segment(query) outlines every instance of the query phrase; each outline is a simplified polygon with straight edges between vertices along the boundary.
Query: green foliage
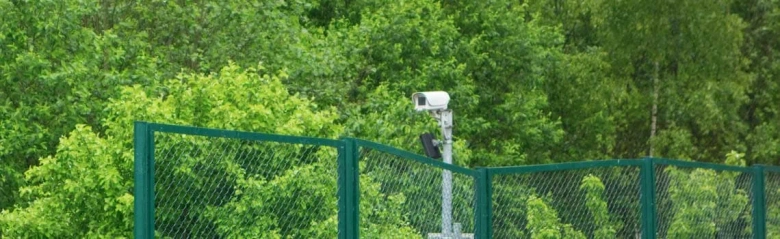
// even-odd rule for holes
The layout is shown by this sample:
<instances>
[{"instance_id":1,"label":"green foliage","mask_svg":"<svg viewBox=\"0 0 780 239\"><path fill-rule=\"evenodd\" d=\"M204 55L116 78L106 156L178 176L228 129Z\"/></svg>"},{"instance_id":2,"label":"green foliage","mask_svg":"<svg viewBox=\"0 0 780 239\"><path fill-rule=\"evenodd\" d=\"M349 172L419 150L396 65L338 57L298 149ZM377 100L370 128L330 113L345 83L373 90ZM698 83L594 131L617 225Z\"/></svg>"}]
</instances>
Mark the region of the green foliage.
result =
<instances>
[{"instance_id":1,"label":"green foliage","mask_svg":"<svg viewBox=\"0 0 780 239\"><path fill-rule=\"evenodd\" d=\"M495 238L529 238L528 227L527 203L532 195L537 195L536 191L524 185L513 183L508 183L494 180L493 185L494 194L493 195L494 199L493 208L497 209L492 214L494 220L492 223Z\"/></svg>"},{"instance_id":2,"label":"green foliage","mask_svg":"<svg viewBox=\"0 0 780 239\"><path fill-rule=\"evenodd\" d=\"M550 239L571 238L582 239L586 238L583 233L572 228L571 224L565 224L561 223L556 210L551 207L541 198L531 195L527 201L527 215L528 225L527 227L530 232L530 238L537 239Z\"/></svg>"},{"instance_id":3,"label":"green foliage","mask_svg":"<svg viewBox=\"0 0 780 239\"><path fill-rule=\"evenodd\" d=\"M140 41L134 36L120 36L115 32L98 30L97 25L107 19L95 1L0 1L0 26L0 113L0 160L5 165L3 170L13 170L1 176L0 190L12 197L0 197L0 209L10 209L13 202L20 203L24 202L23 198L16 197L17 193L8 193L25 185L22 175L30 167L38 164L40 159L55 153L59 140L73 130L77 124L86 124L98 131L102 130L100 122L105 115L103 110L111 97L117 96L116 86L134 83L146 85L157 77L157 69L154 58L136 51L151 46L148 42Z\"/></svg>"},{"instance_id":4,"label":"green foliage","mask_svg":"<svg viewBox=\"0 0 780 239\"><path fill-rule=\"evenodd\" d=\"M718 235L736 235L741 230L732 225L744 215L742 211L747 207L749 200L746 190L738 187L738 172L718 172L708 169L699 169L688 170L670 166L664 170L669 176L669 197L672 203L671 211L673 215L666 236L672 238L708 237ZM726 162L730 164L745 165L741 155L733 152L727 156Z\"/></svg>"},{"instance_id":5,"label":"green foliage","mask_svg":"<svg viewBox=\"0 0 780 239\"><path fill-rule=\"evenodd\" d=\"M468 38L469 53L460 58L466 64L465 73L472 77L475 84L474 94L479 97L477 107L460 118L465 118L461 124L463 134L469 135L470 143L475 151L475 165L510 165L544 163L550 162L551 149L560 141L564 132L560 129L560 122L549 114L547 93L543 91L543 86L548 80L549 73L561 59L559 48L563 40L557 29L543 26L534 19L526 21L527 6L516 1L451 1L448 9L455 17L455 23L463 36Z\"/></svg>"},{"instance_id":6,"label":"green foliage","mask_svg":"<svg viewBox=\"0 0 780 239\"><path fill-rule=\"evenodd\" d=\"M649 154L676 157L675 152L664 149L668 147L675 148L675 144L696 146L687 150L697 160L711 160L726 153L728 149L740 146L738 136L745 128L739 120L738 109L746 100L746 89L751 79L744 73L745 59L740 53L739 47L742 43L744 24L739 17L726 10L731 2L725 0L705 3L678 3L650 1L627 2L619 1L599 1L595 4L592 16L604 49L608 53L613 77L622 84L623 90L631 90L625 95L627 102L619 116L628 120L618 128L618 144L623 142L644 146L655 145L656 151ZM652 123L650 118L644 117L631 119L629 115L648 115L654 106L658 106L658 134L662 135L667 130L675 132L670 141L653 139L636 143L622 138L633 138L651 132ZM637 147L627 144L616 147L622 151ZM627 156L642 155L647 152L627 152ZM637 104L635 109L628 108L632 104Z\"/></svg>"},{"instance_id":7,"label":"green foliage","mask_svg":"<svg viewBox=\"0 0 780 239\"><path fill-rule=\"evenodd\" d=\"M592 215L594 224L598 227L594 233L594 238L614 238L622 226L619 221L613 221L610 217L607 203L603 198L603 194L605 189L604 185L598 177L591 175L589 175L583 178L580 189L586 192L586 205Z\"/></svg>"},{"instance_id":8,"label":"green foliage","mask_svg":"<svg viewBox=\"0 0 780 239\"><path fill-rule=\"evenodd\" d=\"M746 161L767 164L778 164L777 159L780 155L780 128L776 123L780 114L779 95L772 92L780 91L780 82L776 81L780 73L780 63L776 60L780 58L780 34L780 2L773 0L751 0L749 1L734 1L732 5L733 11L740 16L748 25L743 31L745 40L741 48L744 56L749 59L750 63L747 68L753 78L752 83L747 91L748 103L741 108L742 120L747 124L749 129L742 134L746 147Z\"/></svg>"},{"instance_id":9,"label":"green foliage","mask_svg":"<svg viewBox=\"0 0 780 239\"><path fill-rule=\"evenodd\" d=\"M466 100L473 92L473 84L463 71L465 66L455 59L459 52L463 51L461 39L456 28L451 21L442 11L438 3L428 0L418 1L394 1L378 4L374 9L365 9L362 13L360 24L349 29L348 33L361 36L361 41L355 47L361 56L361 61L358 66L361 72L356 83L360 92L375 88L382 82L386 82L394 88L409 94L420 89L439 89L451 92L454 97L459 96ZM468 109L469 101L454 103L461 108Z\"/></svg>"},{"instance_id":10,"label":"green foliage","mask_svg":"<svg viewBox=\"0 0 780 239\"><path fill-rule=\"evenodd\" d=\"M217 74L207 75L187 74L165 82L160 88L158 95L150 95L138 86L124 88L120 98L112 101L107 108L108 118L103 124L106 129L106 136L99 136L88 126L80 126L61 142L56 155L42 159L41 165L30 170L26 175L29 185L20 190L22 196L28 198L31 203L0 214L0 222L6 237L38 237L48 235L52 237L88 237L92 235L129 236L132 226L132 186L132 121L137 120L154 120L158 122L194 125L287 134L300 134L324 137L335 137L341 131L340 127L332 123L337 117L331 110L318 110L310 101L288 94L277 75L261 75L255 70L241 70L235 66L227 66ZM266 119L265 121L245 120L249 118L256 119Z\"/></svg>"},{"instance_id":11,"label":"green foliage","mask_svg":"<svg viewBox=\"0 0 780 239\"><path fill-rule=\"evenodd\" d=\"M780 154L780 82L780 1L759 0L695 2L594 0L482 1L436 1L432 0L274 1L257 0L197 1L0 0L0 212L0 237L122 237L127 235L132 139L131 125L134 120L332 138L349 135L421 153L417 137L422 132L439 133L436 124L426 114L412 112L408 96L414 91L445 90L451 93L456 120L455 163L466 166L499 166L561 162L600 158L635 158L647 155L714 162L733 149L746 154L735 158L751 163L776 164ZM723 172L668 169L671 178L680 182L669 189L677 200L668 219L682 226L692 225L687 216L705 216L717 226L741 227L746 219L724 218L689 209L688 193L700 193L709 206L734 209L743 204L745 193L728 189L742 177ZM218 165L190 175L195 182L215 172L226 172L259 198L274 190L252 185L272 183L309 190L329 190L330 184L314 184L274 178L293 174L295 167L274 160L275 173L230 171L236 165ZM605 209L596 178L588 178L580 186L587 196L587 207L604 238L621 229ZM263 215L262 226L304 237L332 237L336 218L319 215L310 229L292 232L272 223L274 215ZM367 234L401 228L412 230L396 220L409 215L383 215L380 223L363 228ZM414 190L390 191L381 187L376 192L398 197L386 207L412 208L407 200ZM304 164L299 173L318 173L327 166L307 157L294 162ZM299 153L310 149L303 147L245 147L248 152L265 153L275 150ZM497 223L521 228L506 237L524 237L525 222L501 221ZM213 220L247 202L230 202L234 208L211 208ZM526 195L499 199L526 209ZM676 236L712 230L704 224L689 231L669 231ZM194 149L213 147L202 140L182 140ZM250 235L252 231L232 230L233 222L224 221L222 230ZM179 167L195 165L204 158L194 155ZM436 223L430 218L414 218L411 223ZM559 214L568 216L570 207L559 207ZM81 202L69 202L73 197L85 197ZM549 192L558 196L568 188ZM601 179L621 178L614 174Z\"/></svg>"},{"instance_id":12,"label":"green foliage","mask_svg":"<svg viewBox=\"0 0 780 239\"><path fill-rule=\"evenodd\" d=\"M393 195L403 195L404 199L398 208L389 208L378 201L365 205L368 213L379 211L400 212L404 221L420 235L439 231L441 227L441 186L442 170L400 157L395 157L386 153L364 149L360 159L362 180L373 179L380 194L388 195L386 200L393 199ZM453 222L462 224L464 232L472 231L474 215L473 198L474 181L471 177L453 172L452 193ZM361 181L361 194L366 194L365 190ZM361 210L364 210L363 205L361 200ZM378 219L370 219L367 221L375 221Z\"/></svg>"},{"instance_id":13,"label":"green foliage","mask_svg":"<svg viewBox=\"0 0 780 239\"><path fill-rule=\"evenodd\" d=\"M417 202L408 201L402 192L390 194L381 192L380 188L381 184L367 176L363 175L360 179L361 181L361 193L360 210L364 213L361 217L361 230L360 228L361 237L372 238L384 238L388 236L395 238L421 238L421 232L414 230L405 219L407 215L400 215L399 212L403 212L402 207L411 204L416 204Z\"/></svg>"},{"instance_id":14,"label":"green foliage","mask_svg":"<svg viewBox=\"0 0 780 239\"><path fill-rule=\"evenodd\" d=\"M780 221L780 208L777 207L780 206L780 200L769 200L766 206L767 210L766 219L767 217L767 225L766 230L768 238L772 238L780 236L780 224L775 223ZM774 181L773 183L769 183L771 189L767 190L766 194L768 198L777 198L780 194L780 190L778 187L780 182ZM776 180L780 178L774 177L770 178Z\"/></svg>"},{"instance_id":15,"label":"green foliage","mask_svg":"<svg viewBox=\"0 0 780 239\"><path fill-rule=\"evenodd\" d=\"M324 160L318 163L294 168L269 181L242 176L238 177L235 199L222 206L209 208L203 215L216 223L218 235L228 238L280 238L285 237L300 238L333 237L337 236L337 208L335 166L332 160ZM386 200L382 199L386 196L379 192L379 184L373 183L371 178L363 176L361 180L361 211L365 213L361 218L361 234L369 238L379 237L383 235L393 235L399 238L412 238L419 234L407 226L398 210L405 200L403 194L388 195ZM308 228L289 227L308 220L312 220ZM306 195L307 200L298 200L302 195ZM331 155L322 159L333 159L336 155ZM326 208L330 210L312 210L312 208ZM279 205L285 205L284 210L280 210ZM326 205L313 205L323 203Z\"/></svg>"},{"instance_id":16,"label":"green foliage","mask_svg":"<svg viewBox=\"0 0 780 239\"><path fill-rule=\"evenodd\" d=\"M56 156L41 159L41 166L30 169L25 175L29 185L20 189L21 196L29 199L31 203L12 211L3 211L0 215L0 225L4 225L4 236L15 237L94 237L98 236L117 237L126 237L132 229L132 210L133 196L128 192L132 185L132 151L123 147L114 140L99 137L88 126L78 126L68 137L62 139Z\"/></svg>"},{"instance_id":17,"label":"green foliage","mask_svg":"<svg viewBox=\"0 0 780 239\"><path fill-rule=\"evenodd\" d=\"M3 192L0 195L0 209L6 208L10 208L15 202L18 195L18 190L19 184L24 182L23 176L18 170L14 168L9 165L2 165L0 168L0 192Z\"/></svg>"},{"instance_id":18,"label":"green foliage","mask_svg":"<svg viewBox=\"0 0 780 239\"><path fill-rule=\"evenodd\" d=\"M556 65L557 70L550 77L554 79L545 82L545 89L548 95L549 107L553 118L560 118L560 126L565 133L562 137L559 148L551 152L551 157L565 161L575 161L585 158L593 159L600 158L608 158L622 153L615 149L618 125L626 118L617 117L616 113L620 111L614 101L626 95L616 90L618 83L607 73L611 70L607 58L607 54L600 49L594 48L586 51L566 55L562 62ZM570 117L575 114L579 117Z\"/></svg>"}]
</instances>

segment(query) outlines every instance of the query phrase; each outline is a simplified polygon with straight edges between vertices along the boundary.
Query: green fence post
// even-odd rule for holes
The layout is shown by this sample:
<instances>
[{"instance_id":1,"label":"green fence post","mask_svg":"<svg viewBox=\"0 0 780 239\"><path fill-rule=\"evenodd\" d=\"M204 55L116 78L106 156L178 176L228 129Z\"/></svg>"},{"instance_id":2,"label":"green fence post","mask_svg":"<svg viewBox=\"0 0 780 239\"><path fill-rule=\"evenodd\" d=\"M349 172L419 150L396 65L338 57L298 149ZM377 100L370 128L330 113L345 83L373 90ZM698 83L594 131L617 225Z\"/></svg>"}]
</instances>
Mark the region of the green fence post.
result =
<instances>
[{"instance_id":1,"label":"green fence post","mask_svg":"<svg viewBox=\"0 0 780 239\"><path fill-rule=\"evenodd\" d=\"M752 184L753 202L753 238L758 239L762 239L766 237L766 223L765 186L764 167L760 165L753 165L753 180Z\"/></svg>"},{"instance_id":2,"label":"green fence post","mask_svg":"<svg viewBox=\"0 0 780 239\"><path fill-rule=\"evenodd\" d=\"M489 168L479 168L477 171L476 181L475 185L476 205L475 212L476 238L481 239L488 239L492 238L492 176Z\"/></svg>"},{"instance_id":3,"label":"green fence post","mask_svg":"<svg viewBox=\"0 0 780 239\"><path fill-rule=\"evenodd\" d=\"M655 188L655 166L652 158L644 158L641 170L641 191L640 200L642 211L642 238L647 239L652 239L656 238L656 225Z\"/></svg>"},{"instance_id":4,"label":"green fence post","mask_svg":"<svg viewBox=\"0 0 780 239\"><path fill-rule=\"evenodd\" d=\"M135 179L134 184L134 238L154 238L154 136L153 131L149 128L149 124L144 122L134 122L134 175Z\"/></svg>"},{"instance_id":5,"label":"green fence post","mask_svg":"<svg viewBox=\"0 0 780 239\"><path fill-rule=\"evenodd\" d=\"M359 238L359 168L358 162L359 156L359 151L357 143L354 139L342 139L343 147L339 147L339 213L338 233L340 239L355 239Z\"/></svg>"},{"instance_id":6,"label":"green fence post","mask_svg":"<svg viewBox=\"0 0 780 239\"><path fill-rule=\"evenodd\" d=\"M342 145L339 146L337 150L338 152L338 180L337 178L338 186L338 239L346 239L348 234L347 231L347 221L346 217L347 213L347 189L348 185L346 183L346 165L347 153L346 148L347 140L342 140Z\"/></svg>"}]
</instances>

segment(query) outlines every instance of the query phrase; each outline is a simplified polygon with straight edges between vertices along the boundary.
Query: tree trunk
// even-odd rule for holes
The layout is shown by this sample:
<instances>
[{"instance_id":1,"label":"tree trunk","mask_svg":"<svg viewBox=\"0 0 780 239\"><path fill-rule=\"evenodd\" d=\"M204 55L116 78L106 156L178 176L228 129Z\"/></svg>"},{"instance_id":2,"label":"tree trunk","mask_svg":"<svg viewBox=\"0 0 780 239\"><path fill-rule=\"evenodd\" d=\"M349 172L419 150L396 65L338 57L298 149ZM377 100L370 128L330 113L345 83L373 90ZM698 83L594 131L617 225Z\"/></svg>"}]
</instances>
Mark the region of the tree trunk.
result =
<instances>
[{"instance_id":1,"label":"tree trunk","mask_svg":"<svg viewBox=\"0 0 780 239\"><path fill-rule=\"evenodd\" d=\"M654 149L654 139L656 134L657 128L657 111L658 107L659 89L658 77L659 75L659 68L657 60L654 64L653 87L653 101L652 106L651 127L651 131L649 143L649 157L653 157Z\"/></svg>"}]
</instances>

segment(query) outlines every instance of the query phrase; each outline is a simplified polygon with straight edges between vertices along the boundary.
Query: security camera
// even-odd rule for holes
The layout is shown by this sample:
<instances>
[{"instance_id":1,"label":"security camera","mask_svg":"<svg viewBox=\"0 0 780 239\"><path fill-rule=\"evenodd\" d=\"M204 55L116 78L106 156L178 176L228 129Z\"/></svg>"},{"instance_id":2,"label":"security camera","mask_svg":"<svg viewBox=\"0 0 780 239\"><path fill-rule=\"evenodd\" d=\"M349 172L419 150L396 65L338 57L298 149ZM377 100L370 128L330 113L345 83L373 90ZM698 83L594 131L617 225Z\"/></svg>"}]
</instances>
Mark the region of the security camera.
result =
<instances>
[{"instance_id":1,"label":"security camera","mask_svg":"<svg viewBox=\"0 0 780 239\"><path fill-rule=\"evenodd\" d=\"M427 111L446 110L450 98L448 93L443 91L434 91L430 92L418 92L413 94L412 98L415 105L415 110L420 111Z\"/></svg>"}]
</instances>

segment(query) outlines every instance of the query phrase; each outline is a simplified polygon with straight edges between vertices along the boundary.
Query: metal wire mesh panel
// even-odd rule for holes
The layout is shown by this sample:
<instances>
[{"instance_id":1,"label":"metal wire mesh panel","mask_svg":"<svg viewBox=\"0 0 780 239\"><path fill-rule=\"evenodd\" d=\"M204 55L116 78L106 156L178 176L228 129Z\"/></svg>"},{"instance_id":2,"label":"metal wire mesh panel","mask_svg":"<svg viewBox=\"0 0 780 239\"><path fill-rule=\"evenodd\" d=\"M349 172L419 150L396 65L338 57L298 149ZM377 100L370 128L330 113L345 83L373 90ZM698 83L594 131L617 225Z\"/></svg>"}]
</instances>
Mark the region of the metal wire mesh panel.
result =
<instances>
[{"instance_id":1,"label":"metal wire mesh panel","mask_svg":"<svg viewBox=\"0 0 780 239\"><path fill-rule=\"evenodd\" d=\"M656 188L657 234L658 238L751 238L752 206L750 198L752 182L752 174L733 171L727 171L699 168L682 167L667 165L656 165Z\"/></svg>"},{"instance_id":2,"label":"metal wire mesh panel","mask_svg":"<svg viewBox=\"0 0 780 239\"><path fill-rule=\"evenodd\" d=\"M766 218L766 228L767 238L780 238L780 172L771 171L767 171L764 173L765 179L765 196Z\"/></svg>"},{"instance_id":3,"label":"metal wire mesh panel","mask_svg":"<svg viewBox=\"0 0 780 239\"><path fill-rule=\"evenodd\" d=\"M361 238L427 238L436 233L441 233L442 191L442 170L438 168L377 150L363 147L360 151L360 212ZM474 180L472 176L452 172L452 222L458 224L462 233L472 236L474 228Z\"/></svg>"},{"instance_id":4,"label":"metal wire mesh panel","mask_svg":"<svg viewBox=\"0 0 780 239\"><path fill-rule=\"evenodd\" d=\"M493 175L492 224L494 238L632 238L640 232L640 168L633 166L618 166L531 173L501 174Z\"/></svg>"},{"instance_id":5,"label":"metal wire mesh panel","mask_svg":"<svg viewBox=\"0 0 780 239\"><path fill-rule=\"evenodd\" d=\"M158 132L155 137L155 227L157 236L175 238L272 238L279 237L302 238L332 238L337 236L337 152L336 148L296 144L195 136Z\"/></svg>"}]
</instances>

